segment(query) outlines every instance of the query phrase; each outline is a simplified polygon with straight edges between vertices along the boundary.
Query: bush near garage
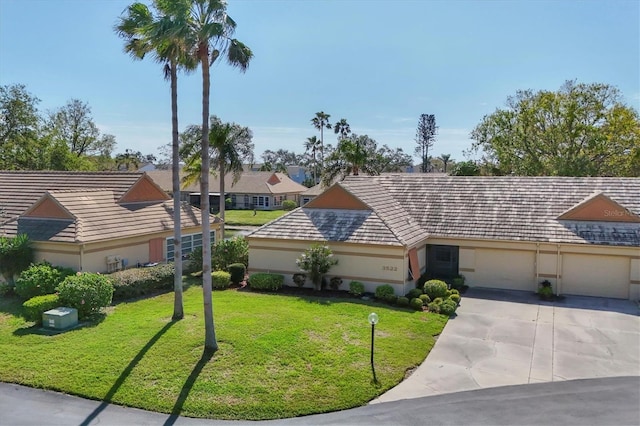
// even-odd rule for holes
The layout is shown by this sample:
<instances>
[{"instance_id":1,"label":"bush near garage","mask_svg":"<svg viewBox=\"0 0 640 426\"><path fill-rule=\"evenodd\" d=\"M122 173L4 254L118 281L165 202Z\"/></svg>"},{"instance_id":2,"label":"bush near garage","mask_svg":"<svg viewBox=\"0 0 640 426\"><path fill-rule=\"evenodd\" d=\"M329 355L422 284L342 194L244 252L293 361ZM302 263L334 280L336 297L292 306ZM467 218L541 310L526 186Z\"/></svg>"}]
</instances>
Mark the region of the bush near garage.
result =
<instances>
[{"instance_id":1,"label":"bush near garage","mask_svg":"<svg viewBox=\"0 0 640 426\"><path fill-rule=\"evenodd\" d=\"M395 294L394 290L392 286L388 284L384 284L377 287L375 291L375 298L381 300L386 300L390 296L395 296Z\"/></svg>"},{"instance_id":2,"label":"bush near garage","mask_svg":"<svg viewBox=\"0 0 640 426\"><path fill-rule=\"evenodd\" d=\"M402 307L408 307L409 305L410 300L406 297L398 297L396 302L397 306Z\"/></svg>"},{"instance_id":3,"label":"bush near garage","mask_svg":"<svg viewBox=\"0 0 640 426\"><path fill-rule=\"evenodd\" d=\"M175 270L174 265L172 263L157 265L152 267L134 268L116 272L108 276L114 288L113 300L120 301L155 293L165 290L168 291L173 289Z\"/></svg>"},{"instance_id":4,"label":"bush near garage","mask_svg":"<svg viewBox=\"0 0 640 426\"><path fill-rule=\"evenodd\" d=\"M265 273L253 273L249 278L249 285L251 289L258 290L274 291L278 291L282 288L284 281L284 276L279 274Z\"/></svg>"},{"instance_id":5,"label":"bush near garage","mask_svg":"<svg viewBox=\"0 0 640 426\"><path fill-rule=\"evenodd\" d=\"M228 266L228 271L230 274L230 280L236 285L244 281L246 273L246 266L241 263L233 263Z\"/></svg>"},{"instance_id":6,"label":"bush near garage","mask_svg":"<svg viewBox=\"0 0 640 426\"><path fill-rule=\"evenodd\" d=\"M409 303L410 307L418 311L424 310L423 309L423 301L419 298L412 298Z\"/></svg>"},{"instance_id":7,"label":"bush near garage","mask_svg":"<svg viewBox=\"0 0 640 426\"><path fill-rule=\"evenodd\" d=\"M431 300L430 298L427 294L423 294L418 297L422 300L424 306L426 306L429 302L430 304Z\"/></svg>"},{"instance_id":8,"label":"bush near garage","mask_svg":"<svg viewBox=\"0 0 640 426\"><path fill-rule=\"evenodd\" d=\"M406 297L410 300L414 298L418 298L423 294L423 290L420 288L414 288L416 289L412 289L404 296Z\"/></svg>"},{"instance_id":9,"label":"bush near garage","mask_svg":"<svg viewBox=\"0 0 640 426\"><path fill-rule=\"evenodd\" d=\"M76 308L80 319L86 318L93 314L98 312L111 303L114 291L111 281L107 276L96 273L78 273L77 275L69 276L58 286L58 291L61 304L68 307Z\"/></svg>"},{"instance_id":10,"label":"bush near garage","mask_svg":"<svg viewBox=\"0 0 640 426\"><path fill-rule=\"evenodd\" d=\"M75 274L75 271L69 268L59 267L55 267L46 262L36 264L32 264L25 270L21 273L15 284L15 292L24 300L30 299L36 296L40 296L55 293L57 286L68 276Z\"/></svg>"},{"instance_id":11,"label":"bush near garage","mask_svg":"<svg viewBox=\"0 0 640 426\"><path fill-rule=\"evenodd\" d=\"M29 321L34 321L40 325L42 322L42 316L44 312L60 306L59 296L56 294L48 294L46 295L36 296L27 300L23 304L23 316Z\"/></svg>"},{"instance_id":12,"label":"bush near garage","mask_svg":"<svg viewBox=\"0 0 640 426\"><path fill-rule=\"evenodd\" d=\"M304 286L306 282L307 277L306 274L302 273L294 273L292 276L292 281L300 288Z\"/></svg>"},{"instance_id":13,"label":"bush near garage","mask_svg":"<svg viewBox=\"0 0 640 426\"><path fill-rule=\"evenodd\" d=\"M457 303L450 299L448 299L443 301L440 305L439 309L441 314L445 315L450 316L454 314L457 308Z\"/></svg>"},{"instance_id":14,"label":"bush near garage","mask_svg":"<svg viewBox=\"0 0 640 426\"><path fill-rule=\"evenodd\" d=\"M428 295L433 300L437 298L443 298L447 296L448 286L444 281L438 280L428 280L424 285L424 293Z\"/></svg>"}]
</instances>

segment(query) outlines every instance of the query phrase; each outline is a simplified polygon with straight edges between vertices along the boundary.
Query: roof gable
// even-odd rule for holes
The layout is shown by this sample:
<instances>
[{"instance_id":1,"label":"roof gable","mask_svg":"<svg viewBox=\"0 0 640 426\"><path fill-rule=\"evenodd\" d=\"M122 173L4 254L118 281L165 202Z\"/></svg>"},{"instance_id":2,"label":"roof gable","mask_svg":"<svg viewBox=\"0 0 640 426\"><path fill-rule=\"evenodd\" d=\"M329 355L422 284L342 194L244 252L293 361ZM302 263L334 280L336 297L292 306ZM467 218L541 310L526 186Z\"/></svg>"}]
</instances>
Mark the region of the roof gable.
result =
<instances>
[{"instance_id":1,"label":"roof gable","mask_svg":"<svg viewBox=\"0 0 640 426\"><path fill-rule=\"evenodd\" d=\"M25 217L56 219L69 219L73 220L75 218L72 213L59 204L51 194L48 192L21 216Z\"/></svg>"},{"instance_id":2,"label":"roof gable","mask_svg":"<svg viewBox=\"0 0 640 426\"><path fill-rule=\"evenodd\" d=\"M281 182L276 173L272 174L267 181L267 183L271 185L275 185Z\"/></svg>"},{"instance_id":3,"label":"roof gable","mask_svg":"<svg viewBox=\"0 0 640 426\"><path fill-rule=\"evenodd\" d=\"M616 222L621 222L636 223L640 222L640 217L610 198L601 191L588 197L584 200L563 213L557 218L560 220L586 221Z\"/></svg>"},{"instance_id":4,"label":"roof gable","mask_svg":"<svg viewBox=\"0 0 640 426\"><path fill-rule=\"evenodd\" d=\"M362 210L370 210L372 209L355 196L339 185L334 185L314 199L307 203L305 207L309 208L328 209Z\"/></svg>"},{"instance_id":5,"label":"roof gable","mask_svg":"<svg viewBox=\"0 0 640 426\"><path fill-rule=\"evenodd\" d=\"M164 201L170 198L150 177L145 174L124 193L118 201L120 203L149 202L152 201Z\"/></svg>"}]
</instances>

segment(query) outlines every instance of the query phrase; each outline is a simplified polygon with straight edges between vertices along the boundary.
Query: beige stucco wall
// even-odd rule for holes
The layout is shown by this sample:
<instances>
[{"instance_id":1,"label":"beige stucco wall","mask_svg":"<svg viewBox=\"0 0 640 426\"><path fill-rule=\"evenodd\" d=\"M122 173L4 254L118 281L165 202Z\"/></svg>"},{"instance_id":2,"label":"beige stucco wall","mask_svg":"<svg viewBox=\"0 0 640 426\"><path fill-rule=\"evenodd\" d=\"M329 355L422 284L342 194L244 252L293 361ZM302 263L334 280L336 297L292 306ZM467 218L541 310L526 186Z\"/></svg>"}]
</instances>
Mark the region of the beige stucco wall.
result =
<instances>
[{"instance_id":1,"label":"beige stucco wall","mask_svg":"<svg viewBox=\"0 0 640 426\"><path fill-rule=\"evenodd\" d=\"M391 284L398 295L404 295L409 285L407 283L408 259L405 247L336 243L328 243L339 263L331 269L326 277L339 276L343 279L342 289L348 289L349 283L353 280L362 282L365 286L365 291L374 292L377 286L384 284ZM292 275L300 271L295 262L302 252L310 247L313 243L309 242L290 240L278 240L256 239L249 237L249 273L262 272L282 273L285 277L285 284L293 286ZM311 283L307 283L307 287L311 287Z\"/></svg>"},{"instance_id":2,"label":"beige stucco wall","mask_svg":"<svg viewBox=\"0 0 640 426\"><path fill-rule=\"evenodd\" d=\"M40 262L47 261L53 265L67 267L79 271L81 267L80 260L80 247L76 245L65 244L44 242L35 242L33 243L35 262Z\"/></svg>"},{"instance_id":3,"label":"beige stucco wall","mask_svg":"<svg viewBox=\"0 0 640 426\"><path fill-rule=\"evenodd\" d=\"M637 300L640 296L640 247L623 247L525 242L513 242L490 240L479 240L432 238L427 243L441 245L453 245L459 247L459 270L466 278L466 283L471 286L478 286L536 291L538 283L546 279L552 283L555 292L559 294L574 294Z\"/></svg>"}]
</instances>

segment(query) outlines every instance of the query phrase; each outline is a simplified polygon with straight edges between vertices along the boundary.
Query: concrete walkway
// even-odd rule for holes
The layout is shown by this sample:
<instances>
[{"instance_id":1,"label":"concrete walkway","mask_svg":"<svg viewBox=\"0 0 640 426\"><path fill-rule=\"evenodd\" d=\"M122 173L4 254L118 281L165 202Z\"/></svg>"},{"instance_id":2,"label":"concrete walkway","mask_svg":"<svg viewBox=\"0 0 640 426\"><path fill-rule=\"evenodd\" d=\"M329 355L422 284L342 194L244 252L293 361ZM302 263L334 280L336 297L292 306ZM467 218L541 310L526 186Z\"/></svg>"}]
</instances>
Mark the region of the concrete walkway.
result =
<instances>
[{"instance_id":1,"label":"concrete walkway","mask_svg":"<svg viewBox=\"0 0 640 426\"><path fill-rule=\"evenodd\" d=\"M536 295L523 292L480 289L471 289L464 295L456 317L449 321L426 360L409 378L371 403L376 403L509 385L551 382L575 379L624 376L640 376L640 311L637 303L623 300L570 296L559 302L540 302Z\"/></svg>"}]
</instances>

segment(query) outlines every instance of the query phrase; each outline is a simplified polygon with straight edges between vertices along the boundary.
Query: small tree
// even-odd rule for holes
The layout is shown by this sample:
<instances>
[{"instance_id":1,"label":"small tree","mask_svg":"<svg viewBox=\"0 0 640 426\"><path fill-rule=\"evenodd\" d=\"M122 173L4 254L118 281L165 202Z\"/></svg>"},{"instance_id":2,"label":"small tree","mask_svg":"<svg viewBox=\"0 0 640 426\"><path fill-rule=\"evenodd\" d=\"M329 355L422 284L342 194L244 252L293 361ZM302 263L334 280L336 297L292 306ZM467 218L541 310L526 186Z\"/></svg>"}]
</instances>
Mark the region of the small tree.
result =
<instances>
[{"instance_id":1,"label":"small tree","mask_svg":"<svg viewBox=\"0 0 640 426\"><path fill-rule=\"evenodd\" d=\"M27 269L34 259L34 254L31 242L26 234L19 234L16 238L0 237L0 272L4 277L10 286L14 286L14 276Z\"/></svg>"},{"instance_id":2,"label":"small tree","mask_svg":"<svg viewBox=\"0 0 640 426\"><path fill-rule=\"evenodd\" d=\"M331 250L327 245L315 244L305 251L296 261L297 266L303 271L305 271L313 283L316 291L321 289L322 278L332 267L338 263L337 259L333 258L333 254Z\"/></svg>"}]
</instances>

